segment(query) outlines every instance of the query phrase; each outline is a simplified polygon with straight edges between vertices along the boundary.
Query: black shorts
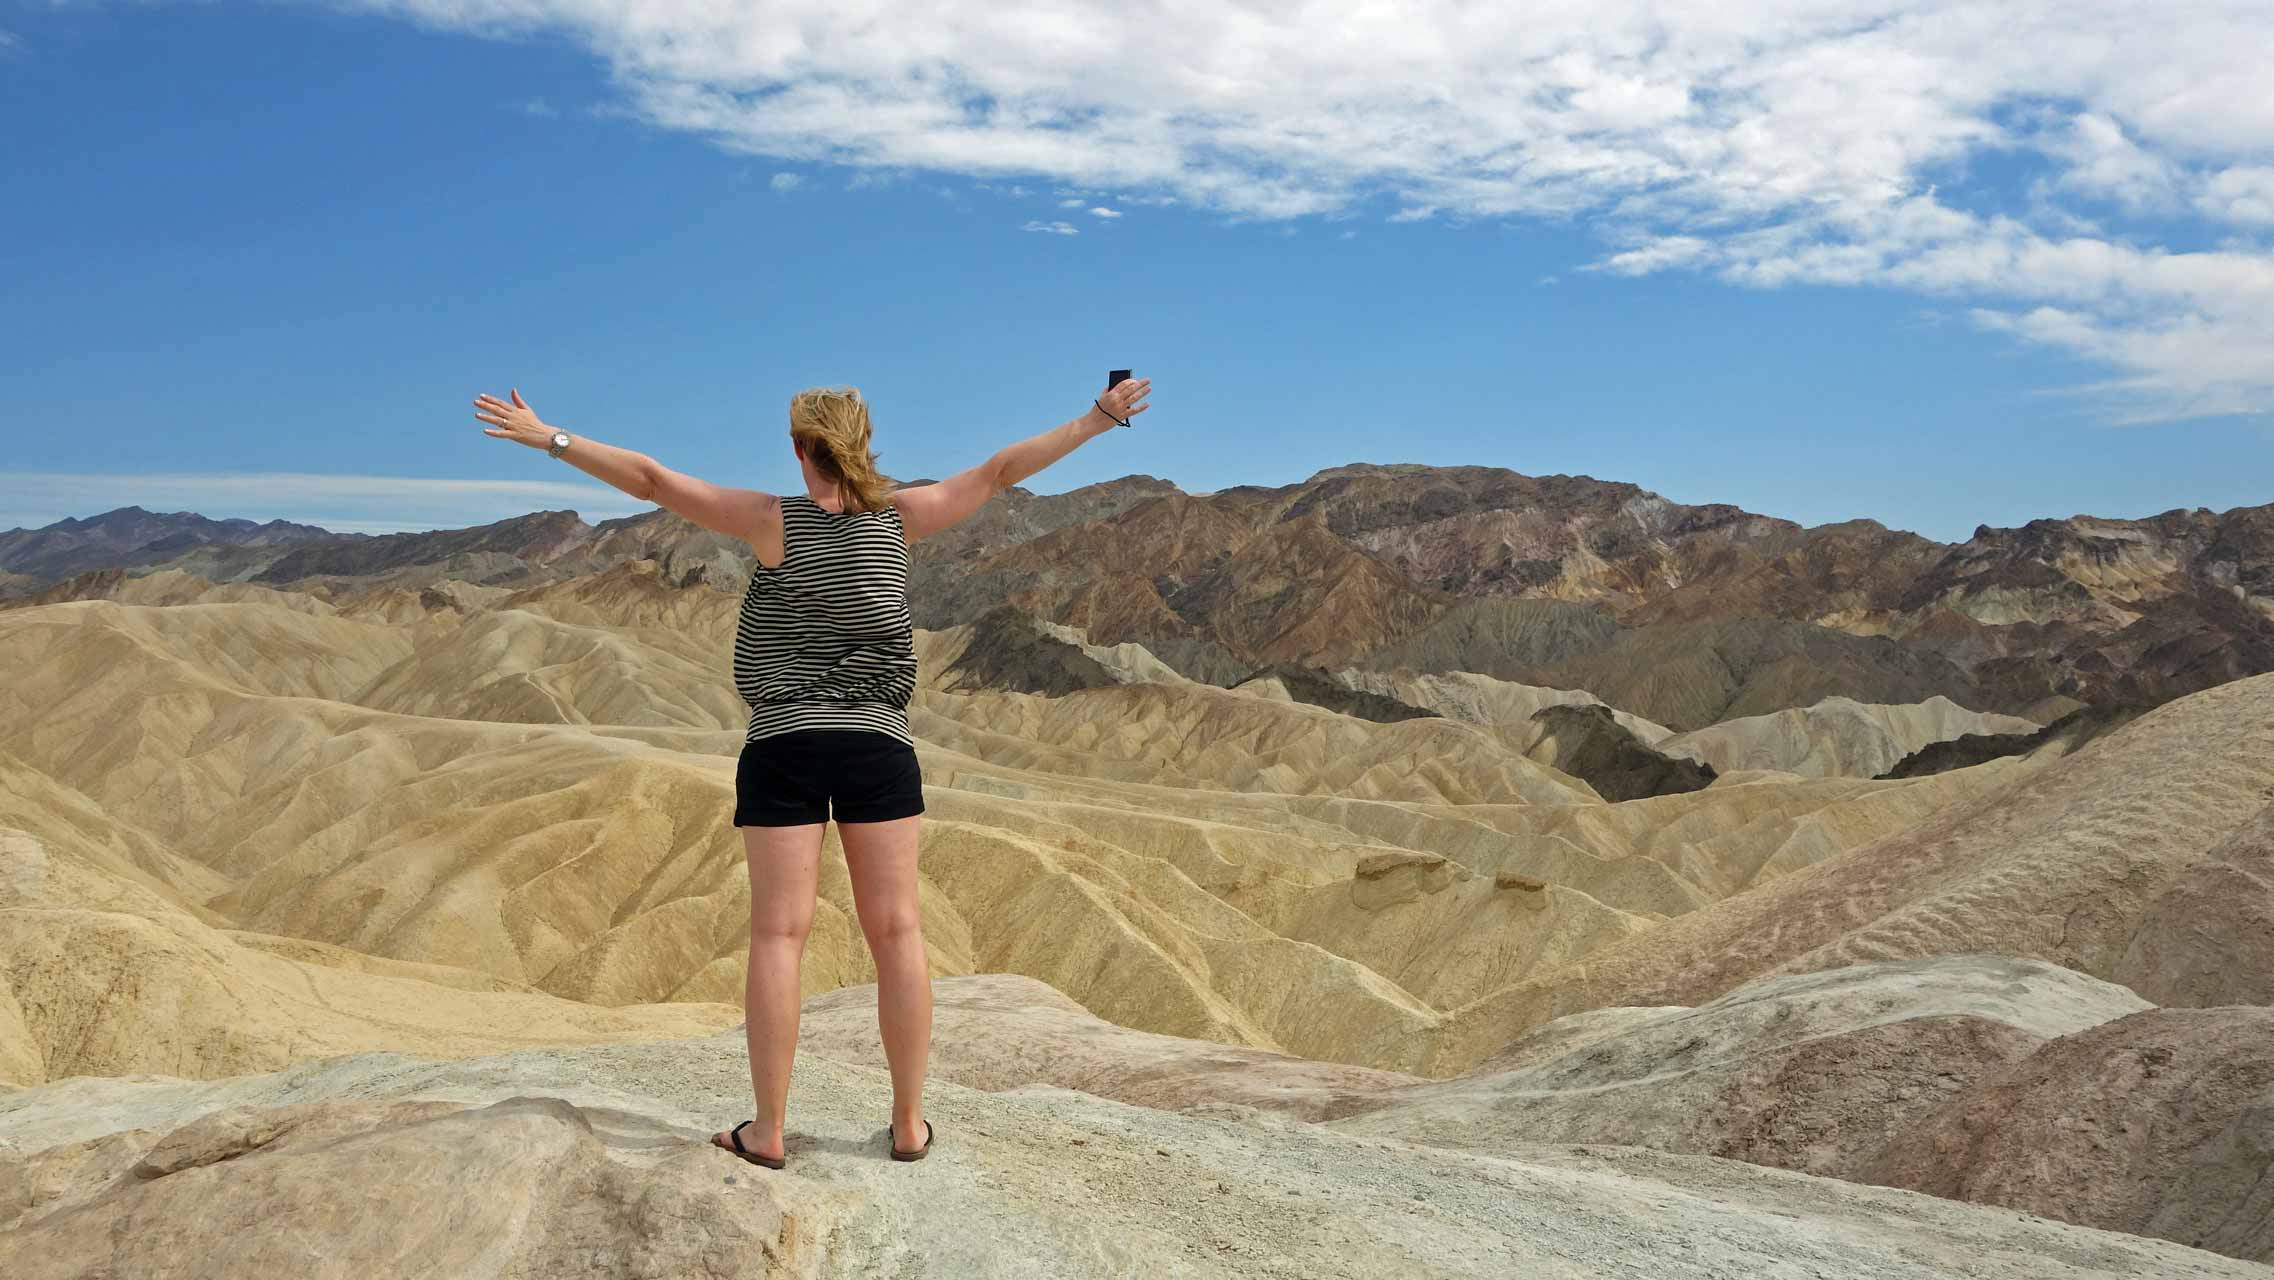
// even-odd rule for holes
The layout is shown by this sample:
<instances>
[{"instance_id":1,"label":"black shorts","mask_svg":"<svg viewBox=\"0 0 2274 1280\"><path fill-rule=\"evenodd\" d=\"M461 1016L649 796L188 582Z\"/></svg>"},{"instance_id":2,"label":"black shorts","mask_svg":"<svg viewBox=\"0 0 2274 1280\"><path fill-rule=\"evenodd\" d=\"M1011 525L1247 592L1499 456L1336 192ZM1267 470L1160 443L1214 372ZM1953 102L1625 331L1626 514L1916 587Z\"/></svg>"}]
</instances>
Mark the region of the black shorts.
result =
<instances>
[{"instance_id":1,"label":"black shorts","mask_svg":"<svg viewBox=\"0 0 2274 1280\"><path fill-rule=\"evenodd\" d=\"M915 748L888 734L866 729L802 729L746 741L738 759L734 826L782 826L820 824L833 818L840 823L887 821L923 813L922 777Z\"/></svg>"}]
</instances>

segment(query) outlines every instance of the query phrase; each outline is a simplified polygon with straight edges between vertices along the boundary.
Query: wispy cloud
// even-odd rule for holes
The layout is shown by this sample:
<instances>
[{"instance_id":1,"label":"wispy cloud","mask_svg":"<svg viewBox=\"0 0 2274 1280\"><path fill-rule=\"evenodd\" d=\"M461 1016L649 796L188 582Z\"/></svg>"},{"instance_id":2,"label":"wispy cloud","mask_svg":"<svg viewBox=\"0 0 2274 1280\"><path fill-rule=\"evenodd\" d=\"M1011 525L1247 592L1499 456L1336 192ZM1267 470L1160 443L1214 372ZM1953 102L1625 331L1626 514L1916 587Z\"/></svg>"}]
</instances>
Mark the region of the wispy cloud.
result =
<instances>
[{"instance_id":1,"label":"wispy cloud","mask_svg":"<svg viewBox=\"0 0 2274 1280\"><path fill-rule=\"evenodd\" d=\"M1079 229L1070 223L1063 221L1044 222L1039 220L1029 220L1021 227L1023 231L1066 236L1080 235Z\"/></svg>"},{"instance_id":2,"label":"wispy cloud","mask_svg":"<svg viewBox=\"0 0 2274 1280\"><path fill-rule=\"evenodd\" d=\"M533 97L516 104L516 109L530 116L544 118L555 118L560 113L542 97Z\"/></svg>"},{"instance_id":3,"label":"wispy cloud","mask_svg":"<svg viewBox=\"0 0 2274 1280\"><path fill-rule=\"evenodd\" d=\"M804 181L802 175L789 172L778 172L773 174L769 180L769 186L776 192L786 193L799 187Z\"/></svg>"},{"instance_id":4,"label":"wispy cloud","mask_svg":"<svg viewBox=\"0 0 2274 1280\"><path fill-rule=\"evenodd\" d=\"M193 511L212 518L285 519L345 531L385 532L482 524L539 510L572 509L591 522L655 509L603 485L559 481L443 478L295 473L64 473L0 471L0 527L37 527L67 517L84 517L131 504L160 512Z\"/></svg>"},{"instance_id":5,"label":"wispy cloud","mask_svg":"<svg viewBox=\"0 0 2274 1280\"><path fill-rule=\"evenodd\" d=\"M1088 211L1092 216L1102 219L1117 219L1123 216L1119 210L1103 206L1091 207Z\"/></svg>"},{"instance_id":6,"label":"wispy cloud","mask_svg":"<svg viewBox=\"0 0 2274 1280\"><path fill-rule=\"evenodd\" d=\"M2274 301L2247 283L2274 269L2274 110L2260 51L2274 46L2274 9L2261 0L1735 0L1712 6L1621 0L1548 9L1421 0L1389 7L1218 6L1128 28L1114 42L1069 44L1065 30L1112 28L1121 8L1104 0L1064 0L1050 21L979 0L943 0L898 14L893 40L867 38L867 11L819 0L655 7L548 0L330 0L486 36L565 33L608 60L633 112L656 124L695 132L741 154L1052 185L1061 199L1112 190L1116 207L1168 200L1246 220L1393 210L1392 220L1534 218L1591 227L1608 246L1597 265L1608 273L1703 272L1752 288L1824 283L1952 295L1999 333L2102 363L2134 414L2274 410L2274 354L2274 321Z\"/></svg>"},{"instance_id":7,"label":"wispy cloud","mask_svg":"<svg viewBox=\"0 0 2274 1280\"><path fill-rule=\"evenodd\" d=\"M1058 200L1058 207L1066 209L1075 209L1083 207L1087 201L1077 197L1069 197Z\"/></svg>"}]
</instances>

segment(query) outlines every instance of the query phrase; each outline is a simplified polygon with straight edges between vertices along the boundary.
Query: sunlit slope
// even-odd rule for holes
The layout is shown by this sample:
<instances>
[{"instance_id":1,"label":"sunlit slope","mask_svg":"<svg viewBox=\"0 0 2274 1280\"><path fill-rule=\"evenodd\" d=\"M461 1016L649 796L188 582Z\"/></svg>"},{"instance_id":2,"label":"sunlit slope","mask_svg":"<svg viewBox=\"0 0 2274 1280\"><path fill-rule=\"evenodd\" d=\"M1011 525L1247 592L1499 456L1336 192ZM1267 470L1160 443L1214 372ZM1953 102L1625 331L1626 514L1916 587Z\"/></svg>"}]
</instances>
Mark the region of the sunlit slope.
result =
<instances>
[{"instance_id":1,"label":"sunlit slope","mask_svg":"<svg viewBox=\"0 0 2274 1280\"><path fill-rule=\"evenodd\" d=\"M75 827L58 834L53 793L35 798L42 837L23 829L19 776L11 772L0 790L0 1083L30 1085L71 1076L146 1074L204 1078L271 1069L339 1054L386 1048L445 1058L543 1045L704 1034L740 1020L736 1004L655 1004L609 1009L556 997L480 973L364 956L296 939L272 938L216 927L117 865L116 847L140 843L132 832L105 829L80 806Z\"/></svg>"},{"instance_id":2,"label":"sunlit slope","mask_svg":"<svg viewBox=\"0 0 2274 1280\"><path fill-rule=\"evenodd\" d=\"M1425 672L1345 668L1333 673L1335 678L1353 688L1397 698L1406 703L1434 710L1449 718L1483 724L1523 725L1542 709L1554 705L1599 705L1602 700L1587 691L1544 688L1467 671ZM1644 743L1654 745L1673 734L1668 728L1615 708L1614 717Z\"/></svg>"}]
</instances>

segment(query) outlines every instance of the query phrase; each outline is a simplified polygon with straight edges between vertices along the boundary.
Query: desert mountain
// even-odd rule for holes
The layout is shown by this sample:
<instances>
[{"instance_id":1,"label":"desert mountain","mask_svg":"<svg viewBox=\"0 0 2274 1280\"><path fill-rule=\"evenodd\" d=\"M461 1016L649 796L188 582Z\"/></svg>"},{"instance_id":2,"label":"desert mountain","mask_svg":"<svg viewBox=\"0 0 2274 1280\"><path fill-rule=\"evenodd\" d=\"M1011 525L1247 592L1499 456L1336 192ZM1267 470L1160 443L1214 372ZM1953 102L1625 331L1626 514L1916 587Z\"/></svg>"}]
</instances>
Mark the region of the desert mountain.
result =
<instances>
[{"instance_id":1,"label":"desert mountain","mask_svg":"<svg viewBox=\"0 0 2274 1280\"><path fill-rule=\"evenodd\" d=\"M1677 504L1632 486L1578 477L1528 477L1496 468L1355 464L1276 488L1238 486L1196 496L1154 477L1134 476L1053 496L1014 490L948 536L919 544L913 594L919 625L936 631L966 624L1005 604L1108 647L1136 642L1190 678L1227 684L1269 663L1481 674L1595 694L1616 707L1683 730L1841 697L1890 705L1944 696L1964 707L2049 721L2083 703L2150 704L2274 667L2274 507L2168 513L2142 520L2044 519L2018 529L1981 528L1965 544L1941 544L1864 521L1807 528L1725 506ZM747 549L658 511L588 526L571 512L542 512L473 529L368 537L301 537L298 530L126 530L98 539L77 522L0 535L0 569L53 580L91 567L180 568L211 579L328 590L345 579L417 589L445 579L523 587L652 560L668 582L738 590L751 562ZM1708 652L1735 668L1720 684L1690 687L1700 670L1654 680L1659 665Z\"/></svg>"},{"instance_id":2,"label":"desert mountain","mask_svg":"<svg viewBox=\"0 0 2274 1280\"><path fill-rule=\"evenodd\" d=\"M152 513L138 506L126 506L89 518L66 518L36 530L19 528L0 533L0 569L49 581L92 569L166 565L203 548L252 548L277 552L305 542L360 540L364 535L334 533L318 527L277 520L258 522L238 518L215 520L193 512Z\"/></svg>"}]
</instances>

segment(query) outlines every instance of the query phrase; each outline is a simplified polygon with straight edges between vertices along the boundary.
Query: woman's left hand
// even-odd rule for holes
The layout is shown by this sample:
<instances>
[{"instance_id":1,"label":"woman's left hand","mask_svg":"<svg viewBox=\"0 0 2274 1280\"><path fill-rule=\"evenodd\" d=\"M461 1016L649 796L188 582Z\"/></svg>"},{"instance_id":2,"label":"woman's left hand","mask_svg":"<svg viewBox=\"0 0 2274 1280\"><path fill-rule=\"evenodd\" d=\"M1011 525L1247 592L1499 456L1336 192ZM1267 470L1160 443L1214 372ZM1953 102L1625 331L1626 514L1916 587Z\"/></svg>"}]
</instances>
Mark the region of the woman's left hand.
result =
<instances>
[{"instance_id":1,"label":"woman's left hand","mask_svg":"<svg viewBox=\"0 0 2274 1280\"><path fill-rule=\"evenodd\" d=\"M474 401L477 420L495 425L484 428L484 434L492 437L508 439L536 448L544 449L550 446L553 428L544 423L514 388L511 393L512 404L507 404L485 393L477 396Z\"/></svg>"}]
</instances>

